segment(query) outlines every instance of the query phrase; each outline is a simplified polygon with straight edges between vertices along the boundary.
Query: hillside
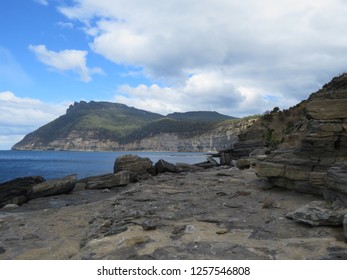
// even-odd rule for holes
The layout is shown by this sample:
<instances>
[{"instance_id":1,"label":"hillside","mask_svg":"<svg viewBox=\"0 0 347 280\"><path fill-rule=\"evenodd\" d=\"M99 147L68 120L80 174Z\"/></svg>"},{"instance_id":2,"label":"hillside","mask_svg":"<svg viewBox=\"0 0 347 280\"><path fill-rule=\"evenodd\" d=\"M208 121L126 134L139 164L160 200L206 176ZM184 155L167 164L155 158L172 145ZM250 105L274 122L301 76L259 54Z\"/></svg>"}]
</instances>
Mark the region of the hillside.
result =
<instances>
[{"instance_id":1,"label":"hillside","mask_svg":"<svg viewBox=\"0 0 347 280\"><path fill-rule=\"evenodd\" d=\"M72 104L67 110L66 114L32 132L25 136L23 140L13 146L13 150L149 150L194 151L214 150L225 147L230 139L226 135L222 135L222 142L213 135L211 131L229 122L233 122L235 118L217 113L204 111L181 113L174 113L166 116L116 103L102 102L82 102ZM211 137L218 139L213 141ZM216 140L218 144L214 147Z\"/></svg>"}]
</instances>

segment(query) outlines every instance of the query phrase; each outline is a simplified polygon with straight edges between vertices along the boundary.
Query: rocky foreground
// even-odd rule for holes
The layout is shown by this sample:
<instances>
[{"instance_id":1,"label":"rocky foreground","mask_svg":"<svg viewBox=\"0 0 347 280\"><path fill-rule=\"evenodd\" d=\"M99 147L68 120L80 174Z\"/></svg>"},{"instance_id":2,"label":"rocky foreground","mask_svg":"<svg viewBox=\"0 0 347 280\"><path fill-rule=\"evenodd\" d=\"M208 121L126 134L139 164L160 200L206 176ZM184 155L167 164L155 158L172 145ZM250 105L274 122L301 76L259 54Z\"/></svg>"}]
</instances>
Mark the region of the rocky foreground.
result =
<instances>
[{"instance_id":1,"label":"rocky foreground","mask_svg":"<svg viewBox=\"0 0 347 280\"><path fill-rule=\"evenodd\" d=\"M17 207L7 207L0 209L0 259L347 259L347 245L344 241L343 218L344 213L328 210L334 207L323 201L323 197L312 194L304 194L279 188L273 188L256 176L253 169L243 170L227 167L215 167L208 169L198 169L194 171L183 171L179 173L163 173L125 186L103 189L86 189L82 187L71 193L33 199ZM320 226L318 220L329 221ZM336 221L336 226L330 226Z\"/></svg>"}]
</instances>

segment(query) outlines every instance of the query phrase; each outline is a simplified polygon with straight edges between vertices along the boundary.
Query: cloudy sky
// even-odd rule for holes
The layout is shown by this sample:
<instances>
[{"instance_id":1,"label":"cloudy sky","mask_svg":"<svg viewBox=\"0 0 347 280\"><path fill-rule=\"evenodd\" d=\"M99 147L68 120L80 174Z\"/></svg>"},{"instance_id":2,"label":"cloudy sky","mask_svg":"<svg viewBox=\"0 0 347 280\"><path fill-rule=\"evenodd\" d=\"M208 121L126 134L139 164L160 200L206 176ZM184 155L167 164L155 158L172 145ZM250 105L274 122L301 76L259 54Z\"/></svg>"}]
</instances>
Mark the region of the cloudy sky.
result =
<instances>
[{"instance_id":1,"label":"cloudy sky","mask_svg":"<svg viewBox=\"0 0 347 280\"><path fill-rule=\"evenodd\" d=\"M287 108L306 98L334 76L347 71L347 1L340 0L145 0L0 0L0 149L8 149L26 134L61 115L72 102L82 100L113 101L163 114L199 110L211 110L238 117L263 112L276 106Z\"/></svg>"}]
</instances>

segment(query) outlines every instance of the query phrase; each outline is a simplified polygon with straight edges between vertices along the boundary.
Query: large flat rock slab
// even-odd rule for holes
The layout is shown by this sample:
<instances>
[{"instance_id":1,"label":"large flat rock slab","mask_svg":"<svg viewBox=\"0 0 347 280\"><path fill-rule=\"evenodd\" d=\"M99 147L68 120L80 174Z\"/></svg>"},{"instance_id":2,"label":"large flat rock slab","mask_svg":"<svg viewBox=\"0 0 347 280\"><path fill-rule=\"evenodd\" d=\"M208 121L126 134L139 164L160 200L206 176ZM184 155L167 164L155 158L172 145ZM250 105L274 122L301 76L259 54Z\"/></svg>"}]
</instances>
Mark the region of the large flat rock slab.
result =
<instances>
[{"instance_id":1,"label":"large flat rock slab","mask_svg":"<svg viewBox=\"0 0 347 280\"><path fill-rule=\"evenodd\" d=\"M0 259L235 259L340 259L346 256L342 253L347 251L347 245L344 241L344 227L331 227L327 226L311 227L286 218L287 214L320 198L314 195L297 193L278 188L262 190L261 181L252 170L246 170L213 168L194 172L166 173L124 187L107 190L84 190L72 194L37 199L14 209L0 209ZM68 206L47 203L55 201L66 201L70 198Z\"/></svg>"}]
</instances>

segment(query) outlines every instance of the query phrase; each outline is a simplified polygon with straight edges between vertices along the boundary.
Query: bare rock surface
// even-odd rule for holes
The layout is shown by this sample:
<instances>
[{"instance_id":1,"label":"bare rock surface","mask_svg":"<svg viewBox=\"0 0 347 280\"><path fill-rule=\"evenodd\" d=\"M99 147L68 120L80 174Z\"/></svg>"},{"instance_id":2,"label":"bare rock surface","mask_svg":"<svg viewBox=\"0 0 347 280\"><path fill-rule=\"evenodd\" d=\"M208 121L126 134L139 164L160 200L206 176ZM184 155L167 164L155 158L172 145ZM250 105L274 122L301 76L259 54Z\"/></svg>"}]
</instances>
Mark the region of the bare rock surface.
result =
<instances>
[{"instance_id":1,"label":"bare rock surface","mask_svg":"<svg viewBox=\"0 0 347 280\"><path fill-rule=\"evenodd\" d=\"M313 201L317 201L321 198L311 194L301 194L279 188L264 190L259 187L261 182L255 175L252 169L248 170L214 168L194 172L166 173L119 188L110 189L107 193L97 189L82 190L71 194L40 198L13 209L0 209L0 259L342 259L347 258L347 245L344 241L344 227L311 227L286 218L287 214Z\"/></svg>"},{"instance_id":2,"label":"bare rock surface","mask_svg":"<svg viewBox=\"0 0 347 280\"><path fill-rule=\"evenodd\" d=\"M347 73L335 78L320 90L310 96L306 103L305 115L294 127L293 133L300 135L295 143L290 147L281 147L270 155L264 160L257 163L257 174L262 178L266 178L274 185L289 189L307 193L321 194L329 201L338 201L347 208L347 178L346 174L347 170L347 98Z\"/></svg>"},{"instance_id":3,"label":"bare rock surface","mask_svg":"<svg viewBox=\"0 0 347 280\"><path fill-rule=\"evenodd\" d=\"M288 214L287 217L291 218L300 222L308 224L314 226L326 225L331 226L342 226L343 224L344 217L347 213L347 209L337 206L335 206L328 202L322 201L314 201L298 209L293 212Z\"/></svg>"},{"instance_id":4,"label":"bare rock surface","mask_svg":"<svg viewBox=\"0 0 347 280\"><path fill-rule=\"evenodd\" d=\"M17 204L19 205L28 201L32 193L32 187L37 184L41 183L45 181L43 177L37 176L32 177L27 177L19 178L0 184L0 208L8 204Z\"/></svg>"}]
</instances>

